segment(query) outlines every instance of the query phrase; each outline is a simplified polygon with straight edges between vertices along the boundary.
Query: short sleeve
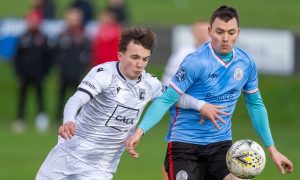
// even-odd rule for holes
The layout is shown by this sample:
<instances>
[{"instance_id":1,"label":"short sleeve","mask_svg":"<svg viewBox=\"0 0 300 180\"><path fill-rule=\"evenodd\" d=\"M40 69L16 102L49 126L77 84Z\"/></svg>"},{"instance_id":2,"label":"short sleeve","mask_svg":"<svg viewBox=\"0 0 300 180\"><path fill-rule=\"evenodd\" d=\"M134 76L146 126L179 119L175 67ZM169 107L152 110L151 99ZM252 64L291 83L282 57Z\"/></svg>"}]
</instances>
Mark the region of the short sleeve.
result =
<instances>
[{"instance_id":1,"label":"short sleeve","mask_svg":"<svg viewBox=\"0 0 300 180\"><path fill-rule=\"evenodd\" d=\"M162 94L165 89L165 87L156 77L152 77L151 79L152 91L152 98L150 99L154 99L162 95Z\"/></svg>"},{"instance_id":2,"label":"short sleeve","mask_svg":"<svg viewBox=\"0 0 300 180\"><path fill-rule=\"evenodd\" d=\"M249 72L249 76L247 81L243 88L243 90L245 93L249 93L250 94L254 93L258 91L258 75L256 65L253 59L251 59L250 62Z\"/></svg>"},{"instance_id":3,"label":"short sleeve","mask_svg":"<svg viewBox=\"0 0 300 180\"><path fill-rule=\"evenodd\" d=\"M88 94L91 98L91 99L96 95L102 92L102 90L108 87L111 81L112 77L111 73L108 72L102 67L97 66L90 70L90 71L84 78L81 82L77 89L78 91L82 91Z\"/></svg>"},{"instance_id":4,"label":"short sleeve","mask_svg":"<svg viewBox=\"0 0 300 180\"><path fill-rule=\"evenodd\" d=\"M192 55L187 56L182 63L174 76L173 75L172 81L170 84L178 93L182 94L189 89L189 88L199 77L202 70L201 65L201 61L197 60L197 56L194 54L190 54Z\"/></svg>"}]
</instances>

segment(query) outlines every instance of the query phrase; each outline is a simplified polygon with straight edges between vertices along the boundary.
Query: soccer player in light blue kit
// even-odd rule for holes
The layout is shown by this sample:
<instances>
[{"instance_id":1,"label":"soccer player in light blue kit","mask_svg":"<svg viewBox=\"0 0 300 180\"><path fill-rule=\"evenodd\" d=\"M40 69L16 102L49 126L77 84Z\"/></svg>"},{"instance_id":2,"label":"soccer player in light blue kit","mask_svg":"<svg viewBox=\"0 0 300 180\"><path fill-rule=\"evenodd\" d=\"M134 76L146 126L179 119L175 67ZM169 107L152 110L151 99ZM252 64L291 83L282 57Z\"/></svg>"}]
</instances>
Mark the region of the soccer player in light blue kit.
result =
<instances>
[{"instance_id":1,"label":"soccer player in light blue kit","mask_svg":"<svg viewBox=\"0 0 300 180\"><path fill-rule=\"evenodd\" d=\"M167 137L168 147L165 162L165 168L168 174L170 180L177 179L207 179L211 180L216 179L226 179L224 180L237 179L229 171L226 165L226 153L232 143L231 124L231 120L234 109L241 92L245 95L245 99L253 126L267 148L273 161L281 173L285 173L284 166L288 172L292 172L293 168L291 161L276 149L273 141L269 126L267 112L258 89L258 79L256 67L253 59L249 54L234 46L239 34L239 17L235 8L224 6L220 6L212 15L210 23L209 32L211 42L205 44L194 52L186 57L172 80L169 87L160 98L155 101L149 108L135 133L129 139L126 144L126 148L132 156L138 157L138 153L133 149L139 142L142 135L159 122L166 111L172 106L171 110L170 127ZM183 92L200 100L188 110L180 108L174 104ZM199 125L200 118L202 125Z\"/></svg>"}]
</instances>

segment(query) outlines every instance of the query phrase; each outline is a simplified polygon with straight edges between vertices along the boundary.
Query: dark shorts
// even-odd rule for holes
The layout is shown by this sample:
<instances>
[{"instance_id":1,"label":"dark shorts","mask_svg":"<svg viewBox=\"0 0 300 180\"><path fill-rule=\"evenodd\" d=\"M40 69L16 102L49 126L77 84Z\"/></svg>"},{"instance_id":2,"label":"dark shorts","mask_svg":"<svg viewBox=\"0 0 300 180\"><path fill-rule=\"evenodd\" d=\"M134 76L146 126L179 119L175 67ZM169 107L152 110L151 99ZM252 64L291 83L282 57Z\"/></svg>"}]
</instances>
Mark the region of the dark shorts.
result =
<instances>
[{"instance_id":1,"label":"dark shorts","mask_svg":"<svg viewBox=\"0 0 300 180\"><path fill-rule=\"evenodd\" d=\"M207 145L197 145L188 143L176 142L169 142L165 162L165 168L170 180L222 180L230 173L227 167L226 162L226 155L227 151L230 147L232 145L232 141L224 141L220 142L214 143Z\"/></svg>"}]
</instances>

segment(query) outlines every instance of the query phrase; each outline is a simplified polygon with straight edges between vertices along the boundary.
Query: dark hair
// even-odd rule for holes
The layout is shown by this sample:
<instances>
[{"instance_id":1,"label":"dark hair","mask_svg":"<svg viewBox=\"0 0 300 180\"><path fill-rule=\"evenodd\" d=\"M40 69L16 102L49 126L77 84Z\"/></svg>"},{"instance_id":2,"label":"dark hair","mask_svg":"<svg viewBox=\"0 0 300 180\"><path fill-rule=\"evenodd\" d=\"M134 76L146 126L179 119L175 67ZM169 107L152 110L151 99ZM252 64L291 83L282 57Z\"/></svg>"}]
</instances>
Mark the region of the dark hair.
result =
<instances>
[{"instance_id":1,"label":"dark hair","mask_svg":"<svg viewBox=\"0 0 300 180\"><path fill-rule=\"evenodd\" d=\"M226 6L227 5L223 5L221 6L213 12L212 17L211 15L210 25L212 26L213 23L216 18L218 18L226 22L227 22L232 19L235 18L236 18L238 26L239 26L239 16L237 10L235 8Z\"/></svg>"},{"instance_id":2,"label":"dark hair","mask_svg":"<svg viewBox=\"0 0 300 180\"><path fill-rule=\"evenodd\" d=\"M148 28L138 27L130 27L125 29L124 29L121 35L121 37L119 43L119 51L121 52L125 52L127 49L128 44L132 41L132 42L136 44L141 45L152 52L154 48L156 45L156 37L155 33Z\"/></svg>"}]
</instances>

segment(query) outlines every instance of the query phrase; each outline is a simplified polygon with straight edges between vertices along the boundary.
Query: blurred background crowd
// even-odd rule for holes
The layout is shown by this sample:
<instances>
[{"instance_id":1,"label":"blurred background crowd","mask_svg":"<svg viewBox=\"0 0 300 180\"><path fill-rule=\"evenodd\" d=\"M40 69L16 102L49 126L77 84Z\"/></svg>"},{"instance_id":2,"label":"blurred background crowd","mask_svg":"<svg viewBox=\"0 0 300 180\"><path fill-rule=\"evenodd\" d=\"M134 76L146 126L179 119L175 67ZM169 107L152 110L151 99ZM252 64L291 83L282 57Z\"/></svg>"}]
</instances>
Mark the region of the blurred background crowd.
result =
<instances>
[{"instance_id":1,"label":"blurred background crowd","mask_svg":"<svg viewBox=\"0 0 300 180\"><path fill-rule=\"evenodd\" d=\"M55 1L50 0L31 0L31 8L25 13L25 17L17 22L19 29L17 33L12 33L7 36L2 41L4 49L1 51L3 56L12 61L17 76L18 84L18 100L16 121L12 125L13 132L20 133L25 132L26 126L26 101L28 93L28 89L32 86L36 90L37 108L37 113L35 123L38 131L45 132L49 126L49 118L46 112L45 106L44 81L52 68L57 68L59 76L57 80L57 94L56 113L55 117L57 126L62 123L62 114L65 103L71 93L74 92L86 70L98 64L110 61L117 61L118 43L122 29L127 25L128 19L128 14L125 2L124 0L109 0L106 6L102 8L100 12L95 12L95 6L92 1L86 0L75 0L71 1L63 13L63 19L57 18ZM11 19L7 19L6 26L12 24L17 25Z\"/></svg>"}]
</instances>

